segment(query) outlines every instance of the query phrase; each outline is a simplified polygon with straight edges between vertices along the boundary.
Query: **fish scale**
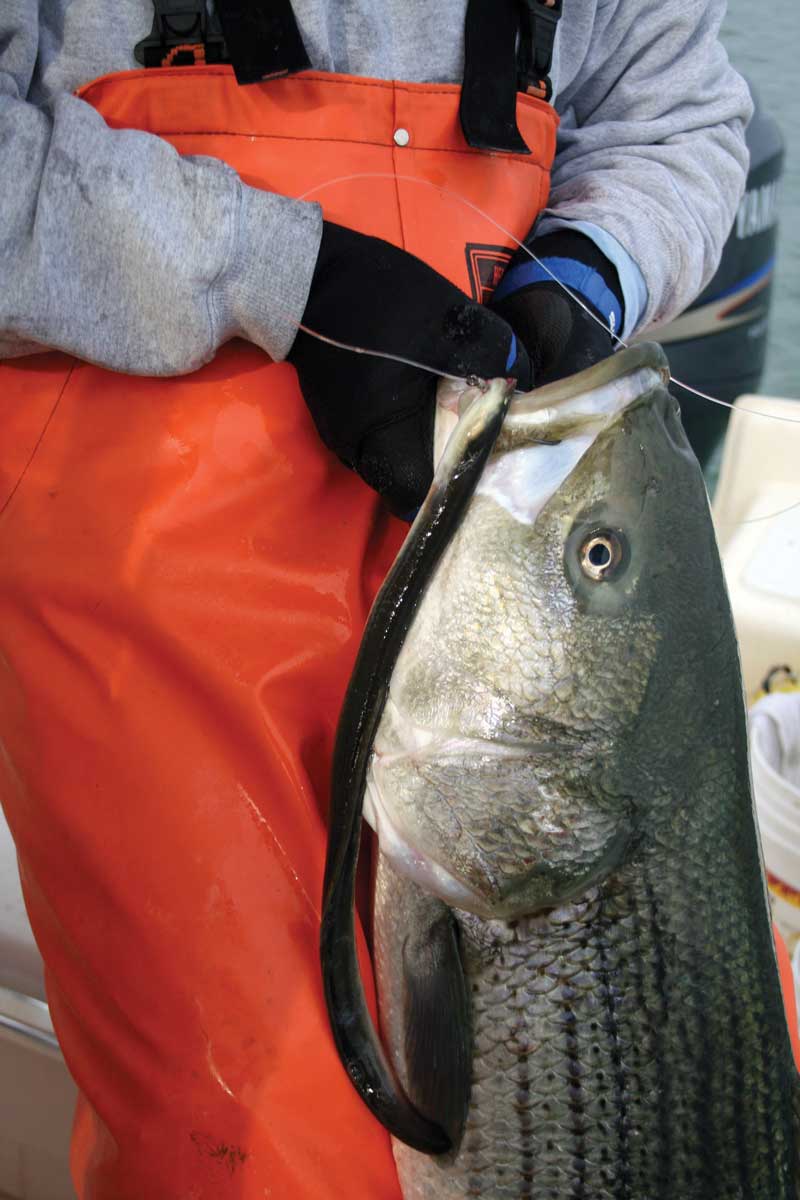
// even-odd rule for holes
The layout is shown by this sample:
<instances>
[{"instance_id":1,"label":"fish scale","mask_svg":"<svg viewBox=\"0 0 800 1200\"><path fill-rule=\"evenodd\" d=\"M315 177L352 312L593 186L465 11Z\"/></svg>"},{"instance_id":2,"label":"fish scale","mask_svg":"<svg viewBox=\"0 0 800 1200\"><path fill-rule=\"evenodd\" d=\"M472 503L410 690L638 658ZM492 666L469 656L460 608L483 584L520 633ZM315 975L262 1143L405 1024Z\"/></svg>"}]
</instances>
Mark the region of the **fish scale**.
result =
<instances>
[{"instance_id":1,"label":"fish scale","mask_svg":"<svg viewBox=\"0 0 800 1200\"><path fill-rule=\"evenodd\" d=\"M794 1125L790 1108L777 1102L793 1086L792 1070L774 1036L775 1016L760 999L751 936L742 919L728 921L729 941L715 950L691 939L693 895L644 881L649 866L639 862L577 904L563 907L554 920L544 915L499 923L458 912L462 957L470 993L474 1051L470 1106L460 1154L436 1159L394 1143L404 1200L529 1197L533 1200L733 1200L794 1200L797 1194L793 1176ZM404 1040L402 986L393 970L409 921L417 919L426 903L413 883L398 877L382 855L376 883L376 957L384 1032L403 1083L410 1088L401 1050ZM748 966L743 979L731 971L737 949Z\"/></svg>"}]
</instances>

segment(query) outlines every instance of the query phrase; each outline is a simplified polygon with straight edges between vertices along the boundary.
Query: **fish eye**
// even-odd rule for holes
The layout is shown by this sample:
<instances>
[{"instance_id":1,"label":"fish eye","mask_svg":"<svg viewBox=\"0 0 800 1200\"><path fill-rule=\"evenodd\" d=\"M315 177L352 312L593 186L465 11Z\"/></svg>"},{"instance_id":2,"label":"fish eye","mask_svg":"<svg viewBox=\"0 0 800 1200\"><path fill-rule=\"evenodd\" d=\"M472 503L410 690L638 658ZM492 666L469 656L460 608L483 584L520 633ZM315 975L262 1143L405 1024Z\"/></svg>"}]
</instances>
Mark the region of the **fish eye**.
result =
<instances>
[{"instance_id":1,"label":"fish eye","mask_svg":"<svg viewBox=\"0 0 800 1200\"><path fill-rule=\"evenodd\" d=\"M584 538L579 551L580 566L583 574L593 581L600 582L612 578L619 570L625 558L625 547L621 534L609 529L594 530L590 535Z\"/></svg>"}]
</instances>

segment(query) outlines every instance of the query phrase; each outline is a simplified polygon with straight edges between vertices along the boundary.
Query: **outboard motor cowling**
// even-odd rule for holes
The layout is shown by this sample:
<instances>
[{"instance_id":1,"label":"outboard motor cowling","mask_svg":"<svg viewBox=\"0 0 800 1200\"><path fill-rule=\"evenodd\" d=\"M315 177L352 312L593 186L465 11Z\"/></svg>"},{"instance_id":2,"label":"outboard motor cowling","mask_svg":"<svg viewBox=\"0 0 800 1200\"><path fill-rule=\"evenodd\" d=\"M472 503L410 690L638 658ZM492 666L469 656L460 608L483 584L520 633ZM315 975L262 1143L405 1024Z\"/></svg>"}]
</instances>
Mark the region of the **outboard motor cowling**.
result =
<instances>
[{"instance_id":1,"label":"outboard motor cowling","mask_svg":"<svg viewBox=\"0 0 800 1200\"><path fill-rule=\"evenodd\" d=\"M778 193L783 170L784 142L778 123L762 109L756 90L749 84L756 109L745 136L751 157L746 189L715 276L694 302L676 319L646 336L655 337L665 348L673 376L721 400L731 403L741 394L758 390L764 368L778 225ZM697 456L704 467L726 428L730 410L698 398L676 384L672 389L680 401L684 426Z\"/></svg>"}]
</instances>

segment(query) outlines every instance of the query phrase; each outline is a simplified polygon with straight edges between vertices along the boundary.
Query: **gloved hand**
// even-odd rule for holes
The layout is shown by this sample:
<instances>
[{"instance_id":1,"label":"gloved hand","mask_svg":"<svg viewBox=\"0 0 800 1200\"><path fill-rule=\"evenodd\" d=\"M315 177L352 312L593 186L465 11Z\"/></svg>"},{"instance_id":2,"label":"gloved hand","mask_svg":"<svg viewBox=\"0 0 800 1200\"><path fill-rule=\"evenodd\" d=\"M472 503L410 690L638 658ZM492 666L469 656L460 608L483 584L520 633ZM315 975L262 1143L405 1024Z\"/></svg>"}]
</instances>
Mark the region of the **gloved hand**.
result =
<instances>
[{"instance_id":1,"label":"gloved hand","mask_svg":"<svg viewBox=\"0 0 800 1200\"><path fill-rule=\"evenodd\" d=\"M521 248L513 257L490 303L490 307L509 323L528 352L537 386L573 374L612 354L616 346L610 334L531 258ZM607 326L611 325L618 334L624 321L622 293L616 269L589 237L562 229L529 242L531 249L582 301Z\"/></svg>"},{"instance_id":2,"label":"gloved hand","mask_svg":"<svg viewBox=\"0 0 800 1200\"><path fill-rule=\"evenodd\" d=\"M455 376L512 376L526 389L532 385L528 358L507 324L497 315L473 301L420 259L383 241L325 221L320 250L303 319L308 328L347 344L405 357ZM432 480L432 451L437 377L427 371L369 354L356 354L330 345L300 330L287 357L296 367L302 392L324 443L381 495L398 515L410 516L421 504Z\"/></svg>"}]
</instances>

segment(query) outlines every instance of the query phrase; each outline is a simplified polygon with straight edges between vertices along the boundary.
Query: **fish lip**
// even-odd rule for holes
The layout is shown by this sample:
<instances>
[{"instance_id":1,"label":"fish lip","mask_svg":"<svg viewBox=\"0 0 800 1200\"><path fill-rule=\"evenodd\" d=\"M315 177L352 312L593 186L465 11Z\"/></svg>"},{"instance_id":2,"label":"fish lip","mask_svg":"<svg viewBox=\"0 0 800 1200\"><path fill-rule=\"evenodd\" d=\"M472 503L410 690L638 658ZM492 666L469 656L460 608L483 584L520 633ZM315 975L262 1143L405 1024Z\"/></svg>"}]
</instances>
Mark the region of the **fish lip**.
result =
<instances>
[{"instance_id":1,"label":"fish lip","mask_svg":"<svg viewBox=\"0 0 800 1200\"><path fill-rule=\"evenodd\" d=\"M616 428L622 428L632 410L664 392L663 355L650 350L638 355L625 354L618 364L599 370L601 363L567 380L550 384L519 397L509 410L505 423L476 489L475 499L495 504L521 525L534 526L552 499L568 481L599 438Z\"/></svg>"},{"instance_id":2,"label":"fish lip","mask_svg":"<svg viewBox=\"0 0 800 1200\"><path fill-rule=\"evenodd\" d=\"M506 423L511 419L548 409L561 408L578 398L614 384L639 372L649 370L658 375L663 385L668 386L670 380L668 359L662 347L656 342L646 341L616 351L611 355L576 373L539 386L527 393L516 392L507 413Z\"/></svg>"}]
</instances>

